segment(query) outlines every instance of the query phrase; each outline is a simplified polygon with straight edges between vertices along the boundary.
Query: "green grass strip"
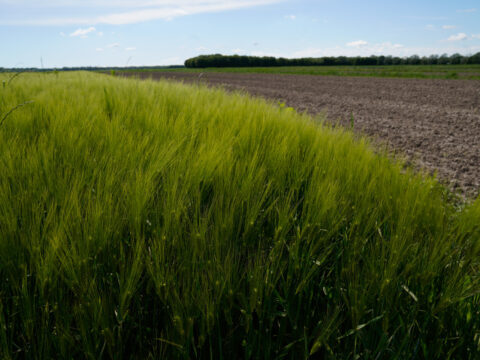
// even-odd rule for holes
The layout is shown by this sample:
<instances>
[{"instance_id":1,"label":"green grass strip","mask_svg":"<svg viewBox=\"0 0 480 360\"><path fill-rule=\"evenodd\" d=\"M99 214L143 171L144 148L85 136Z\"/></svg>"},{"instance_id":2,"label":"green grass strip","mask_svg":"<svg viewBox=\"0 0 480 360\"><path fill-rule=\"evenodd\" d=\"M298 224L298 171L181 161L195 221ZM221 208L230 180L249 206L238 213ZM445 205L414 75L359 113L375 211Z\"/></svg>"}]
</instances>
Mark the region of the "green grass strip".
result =
<instances>
[{"instance_id":1,"label":"green grass strip","mask_svg":"<svg viewBox=\"0 0 480 360\"><path fill-rule=\"evenodd\" d=\"M480 65L392 65L390 66L294 66L272 67L248 67L191 69L187 68L177 69L163 69L159 71L178 72L192 72L196 73L207 72L248 73L282 74L301 75L336 76L371 77L396 78L440 79L451 79L480 80ZM131 70L134 72L154 72L159 70Z\"/></svg>"}]
</instances>

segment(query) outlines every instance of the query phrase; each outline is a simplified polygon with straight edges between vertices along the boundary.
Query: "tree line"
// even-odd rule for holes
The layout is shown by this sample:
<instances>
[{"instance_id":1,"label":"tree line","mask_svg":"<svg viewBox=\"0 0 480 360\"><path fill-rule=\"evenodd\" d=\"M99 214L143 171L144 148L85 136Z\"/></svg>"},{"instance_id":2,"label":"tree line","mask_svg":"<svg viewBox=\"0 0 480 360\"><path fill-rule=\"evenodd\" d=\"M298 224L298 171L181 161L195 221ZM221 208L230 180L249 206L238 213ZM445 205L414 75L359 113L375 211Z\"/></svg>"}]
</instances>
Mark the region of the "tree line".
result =
<instances>
[{"instance_id":1,"label":"tree line","mask_svg":"<svg viewBox=\"0 0 480 360\"><path fill-rule=\"evenodd\" d=\"M219 54L207 55L202 55L185 60L185 67L190 68L223 67L262 67L285 66L337 66L348 65L352 66L367 65L452 65L466 64L480 64L480 52L470 56L465 56L457 53L450 56L446 54L440 55L434 55L421 57L417 55L406 57L380 56L373 55L366 57L352 57L341 56L335 57L303 58L292 59L269 57L265 57L234 55L223 55Z\"/></svg>"}]
</instances>

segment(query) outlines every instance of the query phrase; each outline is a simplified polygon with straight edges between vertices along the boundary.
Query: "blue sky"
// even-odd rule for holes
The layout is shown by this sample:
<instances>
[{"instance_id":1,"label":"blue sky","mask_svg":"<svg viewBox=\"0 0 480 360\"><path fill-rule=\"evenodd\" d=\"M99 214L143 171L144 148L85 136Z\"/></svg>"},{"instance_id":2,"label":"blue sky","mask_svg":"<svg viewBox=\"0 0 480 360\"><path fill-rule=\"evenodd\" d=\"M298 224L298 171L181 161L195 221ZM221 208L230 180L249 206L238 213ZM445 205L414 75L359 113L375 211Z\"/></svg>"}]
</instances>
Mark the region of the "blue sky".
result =
<instances>
[{"instance_id":1,"label":"blue sky","mask_svg":"<svg viewBox=\"0 0 480 360\"><path fill-rule=\"evenodd\" d=\"M214 53L280 56L287 57L347 56L379 54L401 56L451 53L472 54L480 51L480 0L447 1L443 0L390 1L316 0L0 0L0 67L33 67L93 66L158 65L182 64L185 59L200 54Z\"/></svg>"}]
</instances>

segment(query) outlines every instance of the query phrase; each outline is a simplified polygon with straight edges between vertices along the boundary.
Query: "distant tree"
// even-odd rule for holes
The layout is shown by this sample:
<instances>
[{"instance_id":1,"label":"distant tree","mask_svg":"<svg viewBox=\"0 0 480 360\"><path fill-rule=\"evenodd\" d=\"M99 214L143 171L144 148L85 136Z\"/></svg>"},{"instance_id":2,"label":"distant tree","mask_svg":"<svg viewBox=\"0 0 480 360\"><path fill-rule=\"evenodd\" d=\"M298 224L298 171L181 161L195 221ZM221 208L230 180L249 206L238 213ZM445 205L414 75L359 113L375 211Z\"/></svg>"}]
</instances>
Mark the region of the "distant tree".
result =
<instances>
[{"instance_id":1,"label":"distant tree","mask_svg":"<svg viewBox=\"0 0 480 360\"><path fill-rule=\"evenodd\" d=\"M450 56L450 64L452 64L457 65L462 63L463 56L458 53L456 53Z\"/></svg>"},{"instance_id":2,"label":"distant tree","mask_svg":"<svg viewBox=\"0 0 480 360\"><path fill-rule=\"evenodd\" d=\"M438 64L440 64L445 65L450 63L450 60L448 54L445 53L441 55L438 59Z\"/></svg>"},{"instance_id":3,"label":"distant tree","mask_svg":"<svg viewBox=\"0 0 480 360\"><path fill-rule=\"evenodd\" d=\"M371 57L368 57L366 61L367 61L367 65L377 65L377 56L373 55L369 56Z\"/></svg>"},{"instance_id":4,"label":"distant tree","mask_svg":"<svg viewBox=\"0 0 480 360\"><path fill-rule=\"evenodd\" d=\"M417 55L413 55L409 57L407 61L409 65L417 65L421 64L421 61L419 56Z\"/></svg>"},{"instance_id":5,"label":"distant tree","mask_svg":"<svg viewBox=\"0 0 480 360\"><path fill-rule=\"evenodd\" d=\"M280 57L282 58L278 58L277 61L277 65L280 66L284 66L288 65L288 59L284 58Z\"/></svg>"},{"instance_id":6,"label":"distant tree","mask_svg":"<svg viewBox=\"0 0 480 360\"><path fill-rule=\"evenodd\" d=\"M477 52L477 53L468 57L467 62L469 64L480 64L480 52Z\"/></svg>"},{"instance_id":7,"label":"distant tree","mask_svg":"<svg viewBox=\"0 0 480 360\"><path fill-rule=\"evenodd\" d=\"M431 57L430 55L428 59L429 61L429 65L434 65L438 64L439 56L437 55L431 55Z\"/></svg>"},{"instance_id":8,"label":"distant tree","mask_svg":"<svg viewBox=\"0 0 480 360\"><path fill-rule=\"evenodd\" d=\"M384 60L384 65L392 65L393 63L393 57L391 56L386 56Z\"/></svg>"}]
</instances>

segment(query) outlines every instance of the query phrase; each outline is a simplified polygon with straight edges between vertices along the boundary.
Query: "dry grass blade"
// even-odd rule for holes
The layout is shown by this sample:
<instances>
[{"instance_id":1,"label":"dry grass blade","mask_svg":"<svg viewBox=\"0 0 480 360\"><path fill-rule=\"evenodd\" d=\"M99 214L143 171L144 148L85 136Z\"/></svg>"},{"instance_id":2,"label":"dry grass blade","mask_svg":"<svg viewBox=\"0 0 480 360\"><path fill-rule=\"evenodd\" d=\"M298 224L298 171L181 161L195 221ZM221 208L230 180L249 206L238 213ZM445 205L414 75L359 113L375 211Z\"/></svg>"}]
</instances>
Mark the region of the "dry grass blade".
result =
<instances>
[{"instance_id":1,"label":"dry grass blade","mask_svg":"<svg viewBox=\"0 0 480 360\"><path fill-rule=\"evenodd\" d=\"M9 85L11 81L23 73L19 72L16 72L18 73L13 74L9 79L7 82L7 85Z\"/></svg>"},{"instance_id":2,"label":"dry grass blade","mask_svg":"<svg viewBox=\"0 0 480 360\"><path fill-rule=\"evenodd\" d=\"M35 101L31 100L23 103L19 104L12 108L7 112L5 114L0 121L0 126L2 125L5 120L6 120L8 116L16 110L26 105L34 102Z\"/></svg>"}]
</instances>

